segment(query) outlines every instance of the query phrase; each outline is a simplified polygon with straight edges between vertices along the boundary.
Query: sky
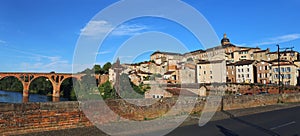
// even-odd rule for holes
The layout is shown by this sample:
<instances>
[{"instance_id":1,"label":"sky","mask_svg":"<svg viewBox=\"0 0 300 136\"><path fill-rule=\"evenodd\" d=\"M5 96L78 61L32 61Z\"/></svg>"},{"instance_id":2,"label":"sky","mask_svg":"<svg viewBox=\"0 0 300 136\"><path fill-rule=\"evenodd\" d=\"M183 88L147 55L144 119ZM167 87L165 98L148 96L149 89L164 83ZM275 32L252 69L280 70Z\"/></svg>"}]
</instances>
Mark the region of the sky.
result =
<instances>
[{"instance_id":1,"label":"sky","mask_svg":"<svg viewBox=\"0 0 300 136\"><path fill-rule=\"evenodd\" d=\"M97 34L110 32L104 40L99 49L94 51L97 56L94 63L102 65L108 62L113 62L118 56L123 63L132 63L142 61L149 60L150 54L157 50L182 53L205 48L195 37L192 33L181 25L173 21L162 18L152 17L142 17L129 20L119 25L115 28L105 20L93 20L97 13L118 1L114 0L16 0L0 0L0 72L56 72L71 73L74 53L77 48L78 40L81 36L88 36L92 37ZM269 48L275 52L277 43L282 47L296 47L293 49L300 52L300 8L300 0L277 0L273 1L265 0L251 0L246 1L236 0L229 0L225 1L217 0L183 0L203 15L214 30L220 40L225 32L233 44L241 46L255 47L259 47L263 49ZM179 9L174 9L174 13L179 13L178 16L189 16L188 14L182 15L182 11ZM123 14L113 15L110 18L120 17ZM82 69L90 66L82 64ZM133 10L128 7L128 11ZM86 48L89 48L88 42Z\"/></svg>"}]
</instances>

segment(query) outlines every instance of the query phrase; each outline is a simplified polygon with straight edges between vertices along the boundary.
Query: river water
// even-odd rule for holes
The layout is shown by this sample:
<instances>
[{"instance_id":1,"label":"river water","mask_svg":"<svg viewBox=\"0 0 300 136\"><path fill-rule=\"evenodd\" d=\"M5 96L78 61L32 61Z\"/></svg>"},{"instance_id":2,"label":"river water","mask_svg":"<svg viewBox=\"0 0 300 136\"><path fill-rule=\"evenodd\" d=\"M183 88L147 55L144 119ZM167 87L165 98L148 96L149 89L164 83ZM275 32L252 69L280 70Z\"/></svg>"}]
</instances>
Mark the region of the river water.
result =
<instances>
[{"instance_id":1,"label":"river water","mask_svg":"<svg viewBox=\"0 0 300 136\"><path fill-rule=\"evenodd\" d=\"M0 104L1 102L10 103L22 103L23 101L23 96L22 92L18 92L6 91L0 90ZM29 97L28 102L52 102L52 97L50 96L35 94L29 94ZM60 98L59 101L69 101L69 99L67 98Z\"/></svg>"}]
</instances>

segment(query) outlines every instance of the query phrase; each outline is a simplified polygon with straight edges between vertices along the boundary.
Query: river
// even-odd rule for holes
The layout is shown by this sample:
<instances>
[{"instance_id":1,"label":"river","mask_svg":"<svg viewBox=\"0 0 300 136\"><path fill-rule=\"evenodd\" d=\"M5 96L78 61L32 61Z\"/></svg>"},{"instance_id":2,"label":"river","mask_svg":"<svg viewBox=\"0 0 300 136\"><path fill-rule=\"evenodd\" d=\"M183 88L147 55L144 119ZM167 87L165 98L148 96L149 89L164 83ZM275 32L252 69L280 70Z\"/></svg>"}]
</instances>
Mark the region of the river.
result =
<instances>
[{"instance_id":1,"label":"river","mask_svg":"<svg viewBox=\"0 0 300 136\"><path fill-rule=\"evenodd\" d=\"M22 103L23 101L23 96L22 92L5 91L1 90L0 91L0 104L1 102L10 103ZM29 94L29 97L28 102L52 102L52 97L50 96L35 94ZM69 101L69 99L67 98L60 98L59 101Z\"/></svg>"}]
</instances>

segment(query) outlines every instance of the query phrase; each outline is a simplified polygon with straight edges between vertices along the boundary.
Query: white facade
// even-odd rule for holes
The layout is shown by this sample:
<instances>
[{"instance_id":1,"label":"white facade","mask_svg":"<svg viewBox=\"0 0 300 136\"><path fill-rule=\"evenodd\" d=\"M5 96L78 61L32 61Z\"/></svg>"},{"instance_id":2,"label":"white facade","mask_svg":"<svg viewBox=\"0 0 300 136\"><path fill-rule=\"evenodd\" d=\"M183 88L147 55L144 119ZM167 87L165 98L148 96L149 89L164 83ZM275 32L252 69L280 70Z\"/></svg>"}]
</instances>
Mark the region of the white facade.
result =
<instances>
[{"instance_id":1,"label":"white facade","mask_svg":"<svg viewBox=\"0 0 300 136\"><path fill-rule=\"evenodd\" d=\"M254 61L249 61L249 63L244 64L240 64L236 65L236 82L239 83L255 83L254 68L255 68L254 65Z\"/></svg>"}]
</instances>

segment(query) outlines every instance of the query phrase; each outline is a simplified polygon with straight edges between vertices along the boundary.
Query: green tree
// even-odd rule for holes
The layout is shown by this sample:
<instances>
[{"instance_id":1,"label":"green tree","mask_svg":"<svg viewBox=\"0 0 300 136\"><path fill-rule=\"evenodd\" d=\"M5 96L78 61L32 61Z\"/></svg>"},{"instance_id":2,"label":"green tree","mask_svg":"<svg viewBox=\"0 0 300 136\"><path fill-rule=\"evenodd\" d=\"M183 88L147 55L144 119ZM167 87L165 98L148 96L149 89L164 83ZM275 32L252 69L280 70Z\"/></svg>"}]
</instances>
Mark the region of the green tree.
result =
<instances>
[{"instance_id":1,"label":"green tree","mask_svg":"<svg viewBox=\"0 0 300 136\"><path fill-rule=\"evenodd\" d=\"M48 79L44 77L39 77L41 78L38 78L32 81L29 87L30 93L35 93L44 95L48 95L52 94L53 89L52 84Z\"/></svg>"},{"instance_id":2,"label":"green tree","mask_svg":"<svg viewBox=\"0 0 300 136\"><path fill-rule=\"evenodd\" d=\"M140 88L132 83L129 78L127 74L122 74L120 77L120 95L122 98L135 99L140 98L144 98L144 91Z\"/></svg>"},{"instance_id":3,"label":"green tree","mask_svg":"<svg viewBox=\"0 0 300 136\"><path fill-rule=\"evenodd\" d=\"M99 86L99 90L101 95L103 99L115 99L116 97L115 93L116 93L115 89L114 89L109 81L108 81L103 84Z\"/></svg>"},{"instance_id":4,"label":"green tree","mask_svg":"<svg viewBox=\"0 0 300 136\"><path fill-rule=\"evenodd\" d=\"M74 78L67 78L69 79L65 79L62 83L60 89L61 97L67 98L72 101L75 100L77 100L75 92L73 86L74 83L79 82Z\"/></svg>"},{"instance_id":5,"label":"green tree","mask_svg":"<svg viewBox=\"0 0 300 136\"><path fill-rule=\"evenodd\" d=\"M100 65L94 65L93 70L95 73L95 74L99 74L103 71L102 70Z\"/></svg>"},{"instance_id":6,"label":"green tree","mask_svg":"<svg viewBox=\"0 0 300 136\"><path fill-rule=\"evenodd\" d=\"M81 80L77 83L79 84L75 84L75 88L74 88L77 95L77 99L83 100L98 99L100 98L100 95L95 94L97 93L99 94L97 85L96 84L96 80L94 76L88 75L86 75L81 78Z\"/></svg>"},{"instance_id":7,"label":"green tree","mask_svg":"<svg viewBox=\"0 0 300 136\"><path fill-rule=\"evenodd\" d=\"M90 75L93 74L93 70L89 68L88 68L83 71L78 73Z\"/></svg>"},{"instance_id":8,"label":"green tree","mask_svg":"<svg viewBox=\"0 0 300 136\"><path fill-rule=\"evenodd\" d=\"M112 66L113 65L109 62L108 62L104 65L103 66L102 71L104 72L101 74L108 74L109 72L109 70Z\"/></svg>"},{"instance_id":9,"label":"green tree","mask_svg":"<svg viewBox=\"0 0 300 136\"><path fill-rule=\"evenodd\" d=\"M1 80L0 81L0 90L12 91L16 91L21 92L23 91L23 86L21 82L15 77L7 77Z\"/></svg>"}]
</instances>

